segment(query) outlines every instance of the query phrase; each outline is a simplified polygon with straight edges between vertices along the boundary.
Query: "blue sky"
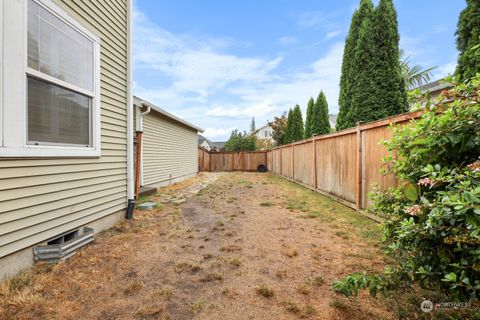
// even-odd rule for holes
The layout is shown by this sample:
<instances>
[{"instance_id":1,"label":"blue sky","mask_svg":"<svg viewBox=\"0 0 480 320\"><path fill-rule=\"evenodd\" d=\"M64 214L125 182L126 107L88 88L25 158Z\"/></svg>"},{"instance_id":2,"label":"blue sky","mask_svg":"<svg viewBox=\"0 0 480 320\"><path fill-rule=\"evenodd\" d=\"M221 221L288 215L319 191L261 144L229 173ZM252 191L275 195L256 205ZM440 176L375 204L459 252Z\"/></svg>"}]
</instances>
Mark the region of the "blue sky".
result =
<instances>
[{"instance_id":1,"label":"blue sky","mask_svg":"<svg viewBox=\"0 0 480 320\"><path fill-rule=\"evenodd\" d=\"M338 113L338 88L344 42L354 9L358 6L359 0L300 0L248 0L236 1L204 0L200 1L188 0L134 0L134 87L135 94L194 124L206 129L205 135L214 141L227 140L232 129L247 130L253 115L258 127L299 103L304 113L308 99L312 96L316 97L321 90L325 91L331 113ZM454 34L459 13L466 6L463 0L396 0L401 46L413 63L426 67L437 66L434 75L435 80L454 71L457 56Z\"/></svg>"}]
</instances>

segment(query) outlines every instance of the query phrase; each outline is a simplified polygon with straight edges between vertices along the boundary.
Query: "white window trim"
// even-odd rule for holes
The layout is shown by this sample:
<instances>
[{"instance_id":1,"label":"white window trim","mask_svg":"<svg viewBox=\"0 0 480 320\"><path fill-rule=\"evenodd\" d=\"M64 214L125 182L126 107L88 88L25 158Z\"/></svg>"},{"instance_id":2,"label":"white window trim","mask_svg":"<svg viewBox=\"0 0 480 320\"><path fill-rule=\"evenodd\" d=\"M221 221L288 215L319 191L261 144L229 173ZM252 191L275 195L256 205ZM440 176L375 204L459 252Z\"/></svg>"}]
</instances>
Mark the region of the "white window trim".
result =
<instances>
[{"instance_id":1,"label":"white window trim","mask_svg":"<svg viewBox=\"0 0 480 320\"><path fill-rule=\"evenodd\" d=\"M3 22L0 22L0 150L4 144L3 137L3 107L2 109L3 101L3 62L4 58L3 51L3 37L4 39L3 30ZM0 0L0 16L4 21L4 0Z\"/></svg>"},{"instance_id":2,"label":"white window trim","mask_svg":"<svg viewBox=\"0 0 480 320\"><path fill-rule=\"evenodd\" d=\"M27 36L28 20L28 0L15 1L7 0L0 0L0 15L3 19L3 24L0 28L3 40L0 46L2 57L0 61L1 90L0 113L0 157L101 157L101 133L100 58L100 38L84 27L74 18L50 0L33 0L44 8L88 38L93 41L94 57L94 92L86 90L34 70L27 66L28 42ZM27 75L35 76L79 93L92 97L91 116L91 147L72 146L34 145L27 144ZM3 79L8 76L9 81L5 83Z\"/></svg>"}]
</instances>

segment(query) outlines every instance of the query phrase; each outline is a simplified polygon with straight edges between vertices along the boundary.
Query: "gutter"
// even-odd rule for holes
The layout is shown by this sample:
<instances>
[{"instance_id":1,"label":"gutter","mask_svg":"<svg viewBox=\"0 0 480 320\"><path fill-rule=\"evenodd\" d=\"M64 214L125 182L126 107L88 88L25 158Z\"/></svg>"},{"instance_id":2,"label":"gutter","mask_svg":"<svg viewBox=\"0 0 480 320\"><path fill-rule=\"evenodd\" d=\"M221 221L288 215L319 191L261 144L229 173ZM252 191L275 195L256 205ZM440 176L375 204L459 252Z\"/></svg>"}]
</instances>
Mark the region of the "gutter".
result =
<instances>
[{"instance_id":1,"label":"gutter","mask_svg":"<svg viewBox=\"0 0 480 320\"><path fill-rule=\"evenodd\" d=\"M136 127L137 139L141 139L142 140L140 144L140 150L136 150L140 153L139 162L138 160L139 169L138 178L140 186L143 186L144 183L143 178L144 177L143 172L143 116L150 113L151 111L151 107L142 103L140 106L136 105L135 108L136 116L137 114L136 121ZM146 107L147 110L142 112L139 107Z\"/></svg>"},{"instance_id":2,"label":"gutter","mask_svg":"<svg viewBox=\"0 0 480 320\"><path fill-rule=\"evenodd\" d=\"M132 219L135 206L134 189L134 161L133 157L134 149L134 141L133 137L134 133L133 118L133 83L132 79L133 67L132 59L133 53L132 47L133 34L132 30L133 24L133 16L132 12L133 8L133 0L128 0L127 3L127 77L127 104L126 108L127 114L127 198L126 219Z\"/></svg>"}]
</instances>

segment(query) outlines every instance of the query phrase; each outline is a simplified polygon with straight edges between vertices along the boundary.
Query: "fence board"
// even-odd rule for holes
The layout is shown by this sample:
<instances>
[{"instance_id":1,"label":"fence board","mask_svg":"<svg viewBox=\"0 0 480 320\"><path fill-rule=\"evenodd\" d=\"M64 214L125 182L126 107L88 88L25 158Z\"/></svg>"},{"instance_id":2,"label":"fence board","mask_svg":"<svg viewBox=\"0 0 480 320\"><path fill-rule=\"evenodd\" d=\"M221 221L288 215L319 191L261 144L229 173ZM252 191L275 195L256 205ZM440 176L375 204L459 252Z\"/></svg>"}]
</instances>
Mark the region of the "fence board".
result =
<instances>
[{"instance_id":1,"label":"fence board","mask_svg":"<svg viewBox=\"0 0 480 320\"><path fill-rule=\"evenodd\" d=\"M257 171L259 165L263 165L268 168L267 159L267 151L243 152L209 152L199 147L199 171L209 171L213 172L232 171Z\"/></svg>"},{"instance_id":2,"label":"fence board","mask_svg":"<svg viewBox=\"0 0 480 320\"><path fill-rule=\"evenodd\" d=\"M356 160L356 133L333 137L332 139L324 139L315 141L316 145L317 177L317 188L323 191L341 198L350 202L355 202Z\"/></svg>"},{"instance_id":3,"label":"fence board","mask_svg":"<svg viewBox=\"0 0 480 320\"><path fill-rule=\"evenodd\" d=\"M382 159L388 152L380 142L391 138L391 130L390 125L406 125L413 119L418 118L422 112L416 111L361 125L350 129L316 137L276 148L270 151L272 159L268 167L271 172L296 181L321 193L333 196L338 200L358 209L366 209L372 204L367 195L377 186L382 190L397 186L399 181L392 175L385 175L380 172L384 165Z\"/></svg>"}]
</instances>

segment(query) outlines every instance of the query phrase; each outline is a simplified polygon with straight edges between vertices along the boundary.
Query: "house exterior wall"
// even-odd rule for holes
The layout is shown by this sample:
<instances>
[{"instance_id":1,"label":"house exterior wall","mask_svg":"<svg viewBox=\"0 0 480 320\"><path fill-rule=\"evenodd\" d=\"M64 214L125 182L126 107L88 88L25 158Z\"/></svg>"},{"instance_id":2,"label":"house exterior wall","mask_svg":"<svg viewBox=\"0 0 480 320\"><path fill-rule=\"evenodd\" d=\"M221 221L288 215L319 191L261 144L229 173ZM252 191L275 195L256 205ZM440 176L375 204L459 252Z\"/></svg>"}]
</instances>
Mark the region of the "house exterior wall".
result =
<instances>
[{"instance_id":1,"label":"house exterior wall","mask_svg":"<svg viewBox=\"0 0 480 320\"><path fill-rule=\"evenodd\" d=\"M93 158L0 158L0 259L18 251L43 242L60 234L118 213L126 207L126 192L127 132L126 127L127 107L127 34L128 0L54 0L53 2L63 9L85 27L100 37L101 45L100 53L101 129L101 156ZM0 279L5 276L0 270Z\"/></svg>"},{"instance_id":2,"label":"house exterior wall","mask_svg":"<svg viewBox=\"0 0 480 320\"><path fill-rule=\"evenodd\" d=\"M190 128L171 119L153 110L151 112L142 116L143 120L143 154L142 158L143 166L143 185L160 187L196 175L198 171L198 134L197 130Z\"/></svg>"},{"instance_id":3,"label":"house exterior wall","mask_svg":"<svg viewBox=\"0 0 480 320\"><path fill-rule=\"evenodd\" d=\"M272 134L273 134L273 130L272 128L268 126L265 126L261 128L256 132L257 139L264 139L273 141Z\"/></svg>"}]
</instances>

